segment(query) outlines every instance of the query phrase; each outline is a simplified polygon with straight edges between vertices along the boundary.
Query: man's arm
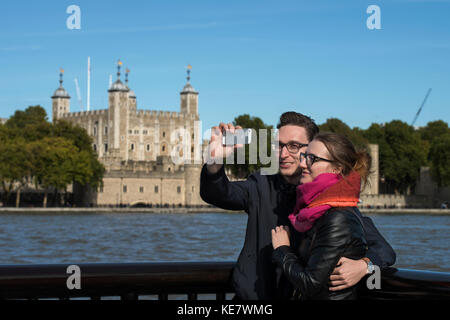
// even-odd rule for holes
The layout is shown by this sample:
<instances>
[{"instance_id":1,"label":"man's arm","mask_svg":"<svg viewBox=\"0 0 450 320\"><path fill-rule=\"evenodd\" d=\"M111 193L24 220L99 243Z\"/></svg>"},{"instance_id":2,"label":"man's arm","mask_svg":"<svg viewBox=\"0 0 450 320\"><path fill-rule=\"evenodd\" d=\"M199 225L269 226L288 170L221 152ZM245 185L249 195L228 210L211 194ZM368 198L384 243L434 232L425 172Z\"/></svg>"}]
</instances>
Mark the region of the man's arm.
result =
<instances>
[{"instance_id":1,"label":"man's arm","mask_svg":"<svg viewBox=\"0 0 450 320\"><path fill-rule=\"evenodd\" d=\"M223 164L217 172L213 173L208 173L208 166L206 163L202 168L200 184L200 195L203 200L208 203L224 209L233 210L244 210L248 213L249 194L249 190L251 183L249 180L242 181L230 182L225 173Z\"/></svg>"},{"instance_id":2,"label":"man's arm","mask_svg":"<svg viewBox=\"0 0 450 320\"><path fill-rule=\"evenodd\" d=\"M366 240L368 244L368 250L366 254L366 259L354 260L343 257L339 261L336 267L330 277L330 291L336 291L344 289L353 285L360 281L367 273L368 264L365 260L369 259L373 264L378 266L381 269L386 268L394 264L396 259L396 254L394 250L384 238L375 226L372 220L368 217L362 216L358 209L354 212L362 219L366 235Z\"/></svg>"},{"instance_id":3,"label":"man's arm","mask_svg":"<svg viewBox=\"0 0 450 320\"><path fill-rule=\"evenodd\" d=\"M366 232L366 238L369 248L367 252L366 257L370 259L373 264L378 266L382 269L386 268L394 264L396 260L396 253L390 245L381 234L375 226L372 220L368 217L363 216L364 227Z\"/></svg>"},{"instance_id":4,"label":"man's arm","mask_svg":"<svg viewBox=\"0 0 450 320\"><path fill-rule=\"evenodd\" d=\"M248 213L249 191L251 185L250 178L246 181L230 182L227 177L224 170L223 160L233 154L234 151L243 147L243 144L236 144L232 146L224 145L222 142L223 132L228 131L233 132L237 129L243 129L239 126L234 126L231 124L220 123L219 126L213 127L211 131L211 139L209 143L207 154L207 162L202 169L200 183L200 194L202 199L206 202L221 208L231 210L244 210Z\"/></svg>"}]
</instances>

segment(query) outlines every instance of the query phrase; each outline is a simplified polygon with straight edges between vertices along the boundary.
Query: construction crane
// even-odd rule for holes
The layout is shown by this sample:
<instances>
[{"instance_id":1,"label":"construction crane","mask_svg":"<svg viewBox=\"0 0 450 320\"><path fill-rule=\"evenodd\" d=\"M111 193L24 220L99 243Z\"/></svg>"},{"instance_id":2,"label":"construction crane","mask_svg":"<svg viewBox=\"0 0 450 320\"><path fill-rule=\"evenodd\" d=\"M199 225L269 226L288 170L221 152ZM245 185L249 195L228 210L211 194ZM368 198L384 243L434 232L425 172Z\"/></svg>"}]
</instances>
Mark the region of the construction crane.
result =
<instances>
[{"instance_id":1,"label":"construction crane","mask_svg":"<svg viewBox=\"0 0 450 320\"><path fill-rule=\"evenodd\" d=\"M415 123L424 105L425 104L432 89L430 88L429 88L423 101L415 116L413 122L412 120L411 126L414 126Z\"/></svg>"},{"instance_id":2,"label":"construction crane","mask_svg":"<svg viewBox=\"0 0 450 320\"><path fill-rule=\"evenodd\" d=\"M76 78L73 80L75 81L77 97L78 99L78 103L79 101L81 111L83 111L82 101L81 96L80 90L78 82L78 79Z\"/></svg>"}]
</instances>

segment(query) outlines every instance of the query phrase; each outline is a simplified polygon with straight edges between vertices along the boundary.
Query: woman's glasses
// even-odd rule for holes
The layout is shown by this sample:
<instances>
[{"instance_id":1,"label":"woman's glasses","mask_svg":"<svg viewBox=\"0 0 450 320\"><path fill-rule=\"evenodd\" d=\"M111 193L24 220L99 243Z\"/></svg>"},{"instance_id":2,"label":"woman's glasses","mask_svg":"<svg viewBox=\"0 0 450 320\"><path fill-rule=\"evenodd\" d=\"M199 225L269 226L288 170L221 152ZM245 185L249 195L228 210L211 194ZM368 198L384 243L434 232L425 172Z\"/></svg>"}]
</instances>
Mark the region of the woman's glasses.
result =
<instances>
[{"instance_id":1,"label":"woman's glasses","mask_svg":"<svg viewBox=\"0 0 450 320\"><path fill-rule=\"evenodd\" d=\"M302 153L304 152L300 153L300 162L304 159L306 159L306 165L309 167L311 167L315 162L322 161L330 162L331 163L335 161L323 158L322 158L310 153Z\"/></svg>"}]
</instances>

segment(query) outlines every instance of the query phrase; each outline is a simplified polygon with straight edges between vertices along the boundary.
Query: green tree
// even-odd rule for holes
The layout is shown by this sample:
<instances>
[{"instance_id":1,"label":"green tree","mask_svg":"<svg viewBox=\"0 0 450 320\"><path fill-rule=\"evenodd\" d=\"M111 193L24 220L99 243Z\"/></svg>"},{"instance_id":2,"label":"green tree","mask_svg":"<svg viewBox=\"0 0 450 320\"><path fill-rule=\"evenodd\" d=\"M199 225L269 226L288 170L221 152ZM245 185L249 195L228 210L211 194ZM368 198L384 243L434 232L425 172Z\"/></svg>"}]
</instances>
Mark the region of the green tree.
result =
<instances>
[{"instance_id":1,"label":"green tree","mask_svg":"<svg viewBox=\"0 0 450 320\"><path fill-rule=\"evenodd\" d=\"M273 128L273 126L265 124L259 117L252 117L248 114L244 114L235 118L233 122L234 127L238 125L245 129L254 129L256 133L256 138L251 141L252 144L256 144L256 149L259 155L260 148L259 145L260 129L265 129L267 133L267 156L270 157L271 155L271 131ZM261 163L259 156L257 158L257 164L251 164L250 161L249 150L250 152L250 145L245 145L245 164L237 164L237 152L235 152L234 164L227 164L226 166L227 170L229 168L234 176L238 178L247 178L249 175L258 170L262 167L266 166Z\"/></svg>"},{"instance_id":2,"label":"green tree","mask_svg":"<svg viewBox=\"0 0 450 320\"><path fill-rule=\"evenodd\" d=\"M450 186L450 133L441 135L439 139L434 139L431 145L429 156L431 163L431 172L433 177L437 183L439 187Z\"/></svg>"},{"instance_id":3,"label":"green tree","mask_svg":"<svg viewBox=\"0 0 450 320\"><path fill-rule=\"evenodd\" d=\"M62 120L58 120L52 125L51 129L50 136L56 137L60 137L64 138L73 142L76 147L80 150L89 151L93 151L92 147L93 141L84 128L73 124L67 121Z\"/></svg>"},{"instance_id":4,"label":"green tree","mask_svg":"<svg viewBox=\"0 0 450 320\"><path fill-rule=\"evenodd\" d=\"M78 150L79 164L83 166L87 170L74 170L79 173L73 175L73 181L79 183L83 186L89 185L94 188L99 187L102 183L103 177L105 170L104 166L99 162L97 154L92 147L93 141L84 128L66 121L60 120L53 124L51 132L51 136L64 138L72 142Z\"/></svg>"},{"instance_id":5,"label":"green tree","mask_svg":"<svg viewBox=\"0 0 450 320\"><path fill-rule=\"evenodd\" d=\"M427 141L431 144L434 139L439 139L441 136L446 135L450 132L450 130L447 123L446 122L441 120L437 120L437 121L428 122L426 126L419 129L419 133L420 133L422 139Z\"/></svg>"},{"instance_id":6,"label":"green tree","mask_svg":"<svg viewBox=\"0 0 450 320\"><path fill-rule=\"evenodd\" d=\"M422 140L419 133L411 126L399 120L394 120L383 125L373 124L364 132L365 136L370 142L379 144L380 155L379 153L380 173L384 178L386 183L394 189L398 193L406 193L414 187L420 171L420 167L425 164L428 152L427 144Z\"/></svg>"},{"instance_id":7,"label":"green tree","mask_svg":"<svg viewBox=\"0 0 450 320\"><path fill-rule=\"evenodd\" d=\"M19 206L20 200L20 191L30 179L32 166L29 147L23 138L17 138L13 140L6 140L4 139L0 140L0 181L3 192L2 197L2 202L6 207L11 193L16 191L16 206Z\"/></svg>"},{"instance_id":8,"label":"green tree","mask_svg":"<svg viewBox=\"0 0 450 320\"><path fill-rule=\"evenodd\" d=\"M13 116L9 118L5 124L9 138L13 139L17 137L23 137L27 141L35 141L43 138L49 135L51 128L51 124L47 120L47 115L45 110L40 106L30 106L24 111L19 110L15 112Z\"/></svg>"},{"instance_id":9,"label":"green tree","mask_svg":"<svg viewBox=\"0 0 450 320\"><path fill-rule=\"evenodd\" d=\"M4 163L5 171L7 166L16 170L9 170L10 174L18 171L20 166L23 170L28 169L28 180L23 179L19 181L34 181L35 186L40 186L45 189L44 206L47 206L48 190L53 189L55 193L65 191L69 183L78 183L82 186L90 185L95 188L102 184L105 168L98 160L97 155L92 148L92 139L83 128L65 121L58 121L53 124L48 122L45 110L39 106L30 106L24 111L16 111L12 117L0 128L0 142L17 141L24 141L27 146L22 148L22 152L28 151L29 166L23 166L19 160ZM17 148L11 151L11 144L7 144L3 147L10 149L3 157L9 157L13 151L18 152ZM4 197L14 190L8 187L4 193ZM20 185L16 181L15 186ZM21 189L18 189L18 197Z\"/></svg>"},{"instance_id":10,"label":"green tree","mask_svg":"<svg viewBox=\"0 0 450 320\"><path fill-rule=\"evenodd\" d=\"M48 191L53 188L55 197L58 191L65 190L68 185L72 182L71 176L69 172L72 170L73 158L77 151L76 147L68 140L61 138L53 138L47 137L45 138L34 142L32 146L33 156L35 182L36 186L41 186L44 190L44 196L43 207L47 207Z\"/></svg>"},{"instance_id":11,"label":"green tree","mask_svg":"<svg viewBox=\"0 0 450 320\"><path fill-rule=\"evenodd\" d=\"M439 120L430 122L424 127L419 128L418 131L421 136L422 140L426 143L427 149L431 150L432 146L438 144L436 140L440 140L446 135L450 134L450 130L447 123L441 120ZM427 161L426 165L431 167L431 171L436 173L440 171L438 168L433 169L433 162L431 158L432 156L431 152L428 153Z\"/></svg>"}]
</instances>

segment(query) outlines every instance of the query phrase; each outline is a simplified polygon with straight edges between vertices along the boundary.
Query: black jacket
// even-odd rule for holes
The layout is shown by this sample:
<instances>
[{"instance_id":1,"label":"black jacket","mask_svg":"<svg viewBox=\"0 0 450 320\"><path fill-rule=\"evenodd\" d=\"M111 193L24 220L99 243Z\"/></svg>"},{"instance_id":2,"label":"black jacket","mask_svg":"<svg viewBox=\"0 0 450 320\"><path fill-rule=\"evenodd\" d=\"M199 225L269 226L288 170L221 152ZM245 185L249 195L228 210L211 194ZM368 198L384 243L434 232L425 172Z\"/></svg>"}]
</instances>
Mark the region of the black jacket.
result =
<instances>
[{"instance_id":1,"label":"black jacket","mask_svg":"<svg viewBox=\"0 0 450 320\"><path fill-rule=\"evenodd\" d=\"M279 225L291 226L287 215L293 212L296 200L296 186L288 183L280 174L270 175L261 175L259 171L251 175L244 181L229 182L223 168L215 174L211 175L207 173L206 164L201 171L200 195L204 201L221 208L231 210L243 210L248 213L248 219L244 245L233 272L232 283L238 297L242 299L273 299L278 298L281 275L276 274L276 264L272 262L272 254L273 250L271 238L271 230ZM395 262L395 254L390 246L379 233L369 218L365 219L366 238L369 246L366 256L376 265L382 268L391 265ZM297 248L298 242L294 237L292 246Z\"/></svg>"},{"instance_id":2,"label":"black jacket","mask_svg":"<svg viewBox=\"0 0 450 320\"><path fill-rule=\"evenodd\" d=\"M313 228L301 234L300 244L296 250L289 246L279 246L273 253L273 258L283 273L295 290L291 298L336 300L356 298L356 286L338 291L329 291L329 278L338 261L342 257L358 260L364 257L368 248L363 227L354 208L336 208L330 210L314 222Z\"/></svg>"}]
</instances>

